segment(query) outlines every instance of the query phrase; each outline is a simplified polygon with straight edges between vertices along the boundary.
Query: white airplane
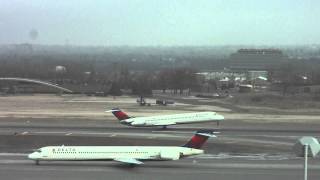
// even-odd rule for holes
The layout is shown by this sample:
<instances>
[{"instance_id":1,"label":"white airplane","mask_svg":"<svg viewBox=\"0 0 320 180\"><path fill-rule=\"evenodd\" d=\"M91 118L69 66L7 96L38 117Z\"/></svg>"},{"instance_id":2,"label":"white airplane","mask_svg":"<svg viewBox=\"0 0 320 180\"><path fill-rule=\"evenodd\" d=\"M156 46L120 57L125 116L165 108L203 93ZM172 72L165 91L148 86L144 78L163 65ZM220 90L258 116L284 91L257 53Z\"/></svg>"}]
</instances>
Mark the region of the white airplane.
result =
<instances>
[{"instance_id":1,"label":"white airplane","mask_svg":"<svg viewBox=\"0 0 320 180\"><path fill-rule=\"evenodd\" d=\"M132 165L136 165L143 164L142 160L143 161L148 160L178 160L178 159L193 155L203 154L205 151L200 149L209 137L216 137L212 131L202 130L197 132L185 145L181 146L51 146L43 147L28 155L29 159L35 160L36 164L38 165L40 160L47 161L55 161L62 160L66 161L87 160L112 160Z\"/></svg>"},{"instance_id":2,"label":"white airplane","mask_svg":"<svg viewBox=\"0 0 320 180\"><path fill-rule=\"evenodd\" d=\"M180 124L199 123L217 121L215 122L219 123L219 121L224 120L224 116L220 115L215 112L206 112L186 113L180 114L162 115L143 117L131 117L129 116L118 108L114 108L114 109L104 112L112 112L115 117L117 117L121 124L127 125L130 126L136 126L140 127L147 126L161 126L166 129L166 126Z\"/></svg>"}]
</instances>

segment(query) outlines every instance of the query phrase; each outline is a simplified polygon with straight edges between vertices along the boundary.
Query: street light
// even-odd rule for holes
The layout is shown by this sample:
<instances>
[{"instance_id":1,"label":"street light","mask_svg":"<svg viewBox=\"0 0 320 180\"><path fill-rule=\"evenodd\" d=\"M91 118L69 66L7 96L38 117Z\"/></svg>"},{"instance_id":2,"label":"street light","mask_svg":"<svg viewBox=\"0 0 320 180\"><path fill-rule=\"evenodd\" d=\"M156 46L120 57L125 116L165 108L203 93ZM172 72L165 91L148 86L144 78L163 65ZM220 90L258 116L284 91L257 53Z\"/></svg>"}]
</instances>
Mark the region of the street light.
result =
<instances>
[{"instance_id":1,"label":"street light","mask_svg":"<svg viewBox=\"0 0 320 180\"><path fill-rule=\"evenodd\" d=\"M305 159L304 164L304 180L307 180L307 173L308 157L315 157L318 153L320 150L320 145L317 139L313 137L307 136L300 138L293 148L298 157L303 157L303 155Z\"/></svg>"}]
</instances>

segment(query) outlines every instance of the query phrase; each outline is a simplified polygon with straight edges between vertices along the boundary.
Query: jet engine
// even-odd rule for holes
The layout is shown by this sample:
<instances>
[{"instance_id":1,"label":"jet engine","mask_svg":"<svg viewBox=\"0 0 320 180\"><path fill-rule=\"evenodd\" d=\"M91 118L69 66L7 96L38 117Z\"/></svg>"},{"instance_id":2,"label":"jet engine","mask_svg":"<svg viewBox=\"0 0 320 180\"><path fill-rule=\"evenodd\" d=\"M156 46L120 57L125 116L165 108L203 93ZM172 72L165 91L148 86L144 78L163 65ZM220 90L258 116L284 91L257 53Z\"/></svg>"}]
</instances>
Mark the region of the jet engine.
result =
<instances>
[{"instance_id":1,"label":"jet engine","mask_svg":"<svg viewBox=\"0 0 320 180\"><path fill-rule=\"evenodd\" d=\"M146 121L145 123L145 120L141 120L137 121L138 120L134 121L130 124L133 126L141 126L145 125Z\"/></svg>"},{"instance_id":2,"label":"jet engine","mask_svg":"<svg viewBox=\"0 0 320 180\"><path fill-rule=\"evenodd\" d=\"M161 151L160 154L160 158L166 160L176 160L180 159L180 152L168 151Z\"/></svg>"},{"instance_id":3,"label":"jet engine","mask_svg":"<svg viewBox=\"0 0 320 180\"><path fill-rule=\"evenodd\" d=\"M121 120L120 123L127 124L133 122L135 120L129 119L124 119L126 120Z\"/></svg>"}]
</instances>

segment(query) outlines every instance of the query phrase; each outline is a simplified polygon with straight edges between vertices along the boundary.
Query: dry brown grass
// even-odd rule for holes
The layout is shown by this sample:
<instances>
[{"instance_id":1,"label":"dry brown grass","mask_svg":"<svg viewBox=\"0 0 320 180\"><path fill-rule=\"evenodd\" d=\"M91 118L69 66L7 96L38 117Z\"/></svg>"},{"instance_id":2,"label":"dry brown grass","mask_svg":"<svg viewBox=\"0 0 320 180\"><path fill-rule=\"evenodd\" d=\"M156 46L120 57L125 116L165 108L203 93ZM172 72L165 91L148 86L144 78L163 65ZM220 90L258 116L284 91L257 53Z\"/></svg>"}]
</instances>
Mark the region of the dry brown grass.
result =
<instances>
[{"instance_id":1,"label":"dry brown grass","mask_svg":"<svg viewBox=\"0 0 320 180\"><path fill-rule=\"evenodd\" d=\"M267 107L277 108L282 109L316 109L320 108L320 100L319 102L317 96L309 94L299 94L283 96L283 95L272 93L248 93L244 94L237 94L232 97L234 98L229 98L225 101L235 105L246 106Z\"/></svg>"}]
</instances>

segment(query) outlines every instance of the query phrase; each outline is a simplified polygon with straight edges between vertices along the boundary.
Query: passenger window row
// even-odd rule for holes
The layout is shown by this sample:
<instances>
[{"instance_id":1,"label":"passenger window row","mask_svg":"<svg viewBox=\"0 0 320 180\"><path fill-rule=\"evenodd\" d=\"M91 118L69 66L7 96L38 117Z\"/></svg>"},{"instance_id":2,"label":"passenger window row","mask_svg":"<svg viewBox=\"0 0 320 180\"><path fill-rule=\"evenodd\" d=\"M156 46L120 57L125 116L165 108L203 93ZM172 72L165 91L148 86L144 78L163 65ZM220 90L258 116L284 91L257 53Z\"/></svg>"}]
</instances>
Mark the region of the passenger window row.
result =
<instances>
[{"instance_id":1,"label":"passenger window row","mask_svg":"<svg viewBox=\"0 0 320 180\"><path fill-rule=\"evenodd\" d=\"M110 153L108 154L112 153L117 154L123 153L122 154L126 153L127 154L145 154L148 152L69 152L63 151L57 152L53 151L54 154L74 154L78 153L82 154L86 154L90 153L91 154L96 153L94 154L101 153Z\"/></svg>"}]
</instances>

